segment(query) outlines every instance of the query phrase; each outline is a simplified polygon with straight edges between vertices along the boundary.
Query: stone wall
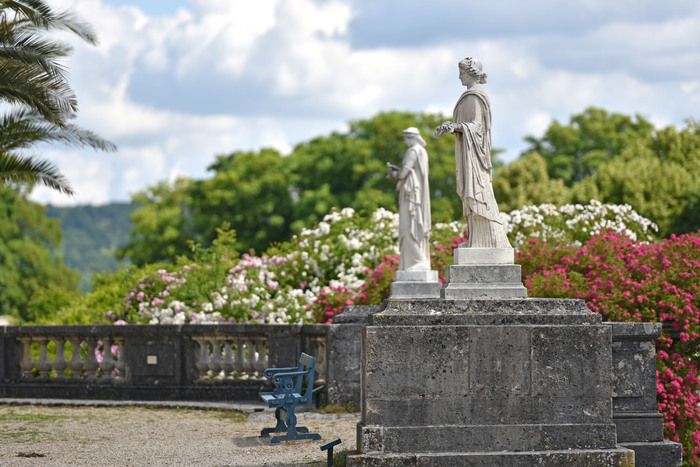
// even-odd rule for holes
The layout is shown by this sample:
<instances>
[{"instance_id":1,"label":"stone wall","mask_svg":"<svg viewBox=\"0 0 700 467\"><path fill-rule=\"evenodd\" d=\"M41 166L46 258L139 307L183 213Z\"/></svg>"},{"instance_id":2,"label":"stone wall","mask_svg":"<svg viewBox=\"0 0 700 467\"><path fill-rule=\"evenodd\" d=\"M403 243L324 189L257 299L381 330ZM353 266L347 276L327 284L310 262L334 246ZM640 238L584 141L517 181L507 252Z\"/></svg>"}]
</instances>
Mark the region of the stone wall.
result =
<instances>
[{"instance_id":1,"label":"stone wall","mask_svg":"<svg viewBox=\"0 0 700 467\"><path fill-rule=\"evenodd\" d=\"M0 327L0 397L92 398L158 400L176 399L185 400L255 400L267 384L262 374L265 368L295 366L302 351L317 357L317 385L326 384L328 375L326 341L329 325L245 325L227 324L222 325L182 325L72 326L24 326Z\"/></svg>"}]
</instances>

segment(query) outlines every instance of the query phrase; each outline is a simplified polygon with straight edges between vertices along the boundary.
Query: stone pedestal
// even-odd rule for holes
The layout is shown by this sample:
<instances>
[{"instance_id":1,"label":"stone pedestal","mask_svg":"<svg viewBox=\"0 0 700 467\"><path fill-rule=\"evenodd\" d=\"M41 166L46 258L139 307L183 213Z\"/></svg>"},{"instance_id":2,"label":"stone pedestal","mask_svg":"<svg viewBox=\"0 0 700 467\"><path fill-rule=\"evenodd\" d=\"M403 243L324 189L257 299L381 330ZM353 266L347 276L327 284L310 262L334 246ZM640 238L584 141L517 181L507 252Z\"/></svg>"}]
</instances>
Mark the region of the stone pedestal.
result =
<instances>
[{"instance_id":1,"label":"stone pedestal","mask_svg":"<svg viewBox=\"0 0 700 467\"><path fill-rule=\"evenodd\" d=\"M360 404L360 396L361 348L363 331L370 320L371 315L384 309L384 305L352 305L346 307L341 314L335 316L329 330L327 339L328 355L328 386L327 395L329 404L337 404L359 410Z\"/></svg>"},{"instance_id":2,"label":"stone pedestal","mask_svg":"<svg viewBox=\"0 0 700 467\"><path fill-rule=\"evenodd\" d=\"M390 298L394 300L428 299L432 298L437 299L441 298L442 290L442 286L439 281L437 271L431 270L427 271L397 271L395 280L390 287Z\"/></svg>"},{"instance_id":3,"label":"stone pedestal","mask_svg":"<svg viewBox=\"0 0 700 467\"><path fill-rule=\"evenodd\" d=\"M527 291L522 282L520 265L514 264L514 250L510 248L489 249L483 248L460 248L454 249L454 265L449 266L447 273L448 279L448 284L444 292L444 299L457 300L515 298L527 298Z\"/></svg>"},{"instance_id":4,"label":"stone pedestal","mask_svg":"<svg viewBox=\"0 0 700 467\"><path fill-rule=\"evenodd\" d=\"M663 419L657 408L655 345L661 330L661 325L652 323L609 323L612 328L612 354L614 373L613 398L613 419L617 428L617 439L621 446L635 450L636 467L675 467L682 465L682 450L680 444L663 440Z\"/></svg>"},{"instance_id":5,"label":"stone pedestal","mask_svg":"<svg viewBox=\"0 0 700 467\"><path fill-rule=\"evenodd\" d=\"M384 311L374 315L364 334L362 381L362 419L358 427L358 454L347 457L349 466L619 466L634 466L634 452L617 446L612 413L612 388L611 327L606 325L579 300L540 299L490 300L438 300L390 301Z\"/></svg>"}]
</instances>

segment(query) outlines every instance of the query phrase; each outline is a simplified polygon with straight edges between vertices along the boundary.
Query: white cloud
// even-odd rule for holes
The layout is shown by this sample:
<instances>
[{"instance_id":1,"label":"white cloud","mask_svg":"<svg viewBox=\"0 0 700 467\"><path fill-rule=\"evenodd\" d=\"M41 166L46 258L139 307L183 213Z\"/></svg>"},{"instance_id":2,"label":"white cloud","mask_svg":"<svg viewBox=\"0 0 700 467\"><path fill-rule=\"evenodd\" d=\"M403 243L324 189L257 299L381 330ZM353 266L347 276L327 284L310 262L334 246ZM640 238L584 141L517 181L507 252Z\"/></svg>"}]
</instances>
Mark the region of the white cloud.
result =
<instances>
[{"instance_id":1,"label":"white cloud","mask_svg":"<svg viewBox=\"0 0 700 467\"><path fill-rule=\"evenodd\" d=\"M505 33L460 36L461 28L441 37L439 21L400 31L405 43L371 42L367 24L355 21L362 12L351 0L318 2L311 0L268 0L244 1L194 0L189 8L180 8L168 15L149 16L136 7L108 5L102 0L59 0L57 5L71 8L95 27L101 39L98 48L78 43L69 64L81 107L79 123L120 145L117 154L96 154L90 151L56 148L46 153L71 180L80 194L72 200L42 189L34 192L35 199L65 204L128 199L128 194L163 179L183 175L201 177L216 154L272 146L288 152L293 144L313 136L343 129L349 119L368 117L382 110L442 111L449 114L460 91L456 62L467 54L481 58L489 75L488 89L494 104L494 145L507 149L506 159L517 156L525 134L540 134L553 118L566 121L570 115L592 105L627 113L641 113L656 122L681 123L685 117L696 115L700 99L700 12L688 17L688 5L660 16L636 14L625 19L622 10L572 19L568 28L547 29L541 21L511 37ZM398 13L378 2L372 8L375 15L393 28L413 9L409 4ZM362 26L370 38L358 47L355 27ZM444 21L453 9L449 1L442 1ZM552 9L552 15L564 15L563 9ZM594 11L595 1L584 9Z\"/></svg>"}]
</instances>

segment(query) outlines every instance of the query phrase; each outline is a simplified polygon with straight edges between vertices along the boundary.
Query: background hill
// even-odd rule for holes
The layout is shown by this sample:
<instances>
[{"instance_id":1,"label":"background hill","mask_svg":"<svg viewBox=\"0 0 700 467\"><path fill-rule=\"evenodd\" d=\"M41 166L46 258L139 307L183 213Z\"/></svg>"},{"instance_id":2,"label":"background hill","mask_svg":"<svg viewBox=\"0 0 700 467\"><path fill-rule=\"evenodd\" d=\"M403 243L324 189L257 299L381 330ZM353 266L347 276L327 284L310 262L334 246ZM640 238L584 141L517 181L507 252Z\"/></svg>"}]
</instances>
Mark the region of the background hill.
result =
<instances>
[{"instance_id":1,"label":"background hill","mask_svg":"<svg viewBox=\"0 0 700 467\"><path fill-rule=\"evenodd\" d=\"M116 269L119 264L127 263L127 260L118 260L115 256L117 249L128 243L131 226L130 215L138 205L130 203L112 203L93 207L89 205L68 207L47 206L47 216L58 220L63 231L60 252L67 266L80 272L80 289L86 291L90 289L91 277L93 273L112 271Z\"/></svg>"}]
</instances>

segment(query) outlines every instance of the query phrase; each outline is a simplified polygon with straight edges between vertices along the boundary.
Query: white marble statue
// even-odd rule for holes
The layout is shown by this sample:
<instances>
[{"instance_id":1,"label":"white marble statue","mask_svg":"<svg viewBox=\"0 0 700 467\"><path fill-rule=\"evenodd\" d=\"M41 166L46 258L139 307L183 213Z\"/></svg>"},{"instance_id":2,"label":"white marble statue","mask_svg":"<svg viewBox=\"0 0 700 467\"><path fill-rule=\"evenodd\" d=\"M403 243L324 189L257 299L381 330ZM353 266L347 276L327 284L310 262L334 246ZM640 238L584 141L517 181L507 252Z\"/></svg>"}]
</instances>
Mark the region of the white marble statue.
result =
<instances>
[{"instance_id":1,"label":"white marble statue","mask_svg":"<svg viewBox=\"0 0 700 467\"><path fill-rule=\"evenodd\" d=\"M459 79L467 89L457 101L453 114L453 121L445 122L434 131L437 137L446 132L454 133L456 137L455 151L457 191L462 201L464 214L468 225L468 241L465 247L474 248L511 248L504 227L494 195L492 186L491 141L491 132L492 118L490 101L482 85L486 83L487 76L480 61L469 57L459 62Z\"/></svg>"},{"instance_id":2,"label":"white marble statue","mask_svg":"<svg viewBox=\"0 0 700 467\"><path fill-rule=\"evenodd\" d=\"M399 271L430 271L429 239L431 228L431 217L430 194L428 178L428 155L425 149L426 143L416 128L412 127L403 131L404 141L408 148L404 155L401 168L387 163L389 177L398 179L397 187L399 203L399 244L400 256Z\"/></svg>"}]
</instances>

